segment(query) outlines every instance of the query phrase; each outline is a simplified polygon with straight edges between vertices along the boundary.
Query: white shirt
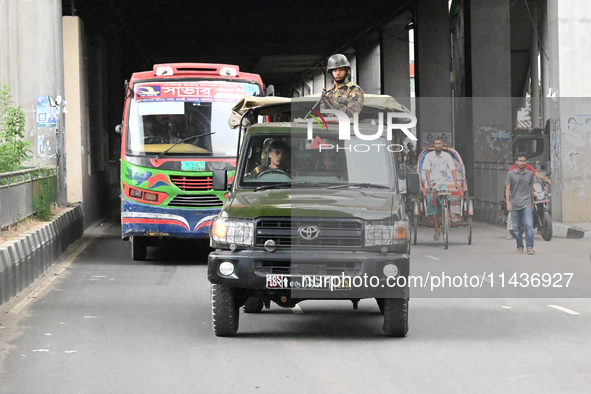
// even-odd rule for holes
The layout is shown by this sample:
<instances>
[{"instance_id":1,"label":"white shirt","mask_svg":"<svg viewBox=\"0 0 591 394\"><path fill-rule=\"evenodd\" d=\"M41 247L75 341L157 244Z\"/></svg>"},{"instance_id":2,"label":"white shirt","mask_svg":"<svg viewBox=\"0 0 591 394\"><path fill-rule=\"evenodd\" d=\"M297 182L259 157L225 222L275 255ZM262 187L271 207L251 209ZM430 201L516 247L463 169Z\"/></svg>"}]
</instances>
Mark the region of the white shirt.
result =
<instances>
[{"instance_id":1,"label":"white shirt","mask_svg":"<svg viewBox=\"0 0 591 394\"><path fill-rule=\"evenodd\" d=\"M435 182L436 187L446 183L448 178L448 169L451 171L455 170L455 165L451 155L449 153L442 151L438 156L435 151L430 151L425 157L423 164L423 171L430 171L430 179L431 183Z\"/></svg>"}]
</instances>

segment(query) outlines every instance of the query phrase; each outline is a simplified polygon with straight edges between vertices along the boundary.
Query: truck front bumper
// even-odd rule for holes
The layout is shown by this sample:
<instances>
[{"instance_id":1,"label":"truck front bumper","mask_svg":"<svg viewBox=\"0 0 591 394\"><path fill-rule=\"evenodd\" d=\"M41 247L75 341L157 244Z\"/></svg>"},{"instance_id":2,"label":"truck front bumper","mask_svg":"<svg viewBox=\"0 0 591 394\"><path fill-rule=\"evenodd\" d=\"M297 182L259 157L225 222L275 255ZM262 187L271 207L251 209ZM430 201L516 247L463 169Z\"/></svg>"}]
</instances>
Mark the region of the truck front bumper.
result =
<instances>
[{"instance_id":1,"label":"truck front bumper","mask_svg":"<svg viewBox=\"0 0 591 394\"><path fill-rule=\"evenodd\" d=\"M283 251L267 252L263 250L250 250L234 251L217 250L209 254L208 263L208 278L211 283L252 290L280 291L289 290L293 298L409 298L407 281L409 273L409 256L405 254L356 251ZM294 288L290 283L291 277L297 277L299 281L304 277L317 283L336 277L348 279L347 286L320 286L313 288ZM235 269L228 275L223 275L220 271L220 264L230 262ZM389 277L384 274L385 265L389 265L387 272L392 272L392 265L396 265L397 275Z\"/></svg>"}]
</instances>

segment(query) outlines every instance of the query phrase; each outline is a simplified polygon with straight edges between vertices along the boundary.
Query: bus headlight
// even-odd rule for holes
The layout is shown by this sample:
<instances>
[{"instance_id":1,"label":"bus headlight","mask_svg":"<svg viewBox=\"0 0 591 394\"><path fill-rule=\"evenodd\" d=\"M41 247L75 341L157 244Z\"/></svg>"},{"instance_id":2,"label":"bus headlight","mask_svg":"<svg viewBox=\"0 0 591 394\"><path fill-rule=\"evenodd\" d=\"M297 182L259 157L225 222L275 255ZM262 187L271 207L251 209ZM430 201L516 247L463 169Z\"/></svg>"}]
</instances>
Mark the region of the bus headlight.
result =
<instances>
[{"instance_id":1,"label":"bus headlight","mask_svg":"<svg viewBox=\"0 0 591 394\"><path fill-rule=\"evenodd\" d=\"M252 246L254 237L254 221L251 219L233 218L229 218L217 218L214 222L211 229L211 236L214 242L221 244L234 244L238 246Z\"/></svg>"}]
</instances>

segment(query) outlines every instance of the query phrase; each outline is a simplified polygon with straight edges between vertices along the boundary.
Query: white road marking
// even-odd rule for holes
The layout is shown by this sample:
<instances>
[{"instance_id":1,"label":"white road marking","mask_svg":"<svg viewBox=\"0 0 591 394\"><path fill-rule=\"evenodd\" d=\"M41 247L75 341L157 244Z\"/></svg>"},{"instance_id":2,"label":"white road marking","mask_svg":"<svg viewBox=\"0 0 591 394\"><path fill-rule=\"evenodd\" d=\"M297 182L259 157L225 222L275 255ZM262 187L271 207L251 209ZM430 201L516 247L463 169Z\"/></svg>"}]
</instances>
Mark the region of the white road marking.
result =
<instances>
[{"instance_id":1,"label":"white road marking","mask_svg":"<svg viewBox=\"0 0 591 394\"><path fill-rule=\"evenodd\" d=\"M298 304L297 304L292 308L291 309L293 313L303 314L304 312Z\"/></svg>"},{"instance_id":2,"label":"white road marking","mask_svg":"<svg viewBox=\"0 0 591 394\"><path fill-rule=\"evenodd\" d=\"M549 305L547 306L564 312L570 314L575 315L579 315L581 314L577 312L557 305Z\"/></svg>"},{"instance_id":3,"label":"white road marking","mask_svg":"<svg viewBox=\"0 0 591 394\"><path fill-rule=\"evenodd\" d=\"M425 257L426 257L433 260L441 260L441 259L431 255L425 255Z\"/></svg>"},{"instance_id":4,"label":"white road marking","mask_svg":"<svg viewBox=\"0 0 591 394\"><path fill-rule=\"evenodd\" d=\"M502 306L502 308L507 309L511 309L511 307L507 306Z\"/></svg>"}]
</instances>

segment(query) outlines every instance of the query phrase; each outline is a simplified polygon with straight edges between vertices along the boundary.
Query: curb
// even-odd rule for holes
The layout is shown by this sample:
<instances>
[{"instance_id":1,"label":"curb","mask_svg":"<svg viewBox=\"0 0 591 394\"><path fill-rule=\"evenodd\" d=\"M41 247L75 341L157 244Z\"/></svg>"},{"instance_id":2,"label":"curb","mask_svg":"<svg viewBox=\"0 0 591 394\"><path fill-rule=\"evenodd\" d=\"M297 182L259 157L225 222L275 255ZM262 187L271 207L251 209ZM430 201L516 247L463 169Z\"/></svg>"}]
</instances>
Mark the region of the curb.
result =
<instances>
[{"instance_id":1,"label":"curb","mask_svg":"<svg viewBox=\"0 0 591 394\"><path fill-rule=\"evenodd\" d=\"M586 230L571 226L560 223L553 222L552 228L554 237L572 239L579 239L591 237L591 231Z\"/></svg>"},{"instance_id":2,"label":"curb","mask_svg":"<svg viewBox=\"0 0 591 394\"><path fill-rule=\"evenodd\" d=\"M45 272L53 264L69 245L82 236L83 232L82 210L80 204L67 210L40 228L24 232L14 239L6 242L0 247L0 305L6 302L28 286Z\"/></svg>"}]
</instances>

